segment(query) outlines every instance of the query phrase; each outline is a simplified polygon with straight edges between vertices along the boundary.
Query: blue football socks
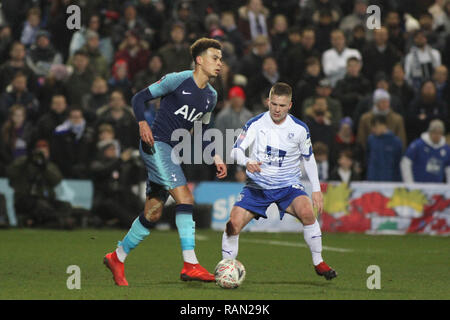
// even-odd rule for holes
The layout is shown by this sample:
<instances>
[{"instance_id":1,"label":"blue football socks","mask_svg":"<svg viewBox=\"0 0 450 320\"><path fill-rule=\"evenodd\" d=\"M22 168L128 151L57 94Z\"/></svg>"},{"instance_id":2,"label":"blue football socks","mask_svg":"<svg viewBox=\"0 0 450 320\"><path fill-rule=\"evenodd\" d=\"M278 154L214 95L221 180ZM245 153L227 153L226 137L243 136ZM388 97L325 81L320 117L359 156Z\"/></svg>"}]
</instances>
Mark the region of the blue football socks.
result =
<instances>
[{"instance_id":1,"label":"blue football socks","mask_svg":"<svg viewBox=\"0 0 450 320\"><path fill-rule=\"evenodd\" d=\"M193 209L193 205L187 204L180 204L176 206L176 224L178 231L181 243L181 247L183 251L186 250L193 250L195 247L195 223L192 217Z\"/></svg>"},{"instance_id":2,"label":"blue football socks","mask_svg":"<svg viewBox=\"0 0 450 320\"><path fill-rule=\"evenodd\" d=\"M150 223L145 217L143 213L139 215L139 217L135 219L130 229L127 234L121 242L119 241L118 246L122 246L125 253L127 254L139 244L143 240L150 234L149 227L150 227Z\"/></svg>"}]
</instances>

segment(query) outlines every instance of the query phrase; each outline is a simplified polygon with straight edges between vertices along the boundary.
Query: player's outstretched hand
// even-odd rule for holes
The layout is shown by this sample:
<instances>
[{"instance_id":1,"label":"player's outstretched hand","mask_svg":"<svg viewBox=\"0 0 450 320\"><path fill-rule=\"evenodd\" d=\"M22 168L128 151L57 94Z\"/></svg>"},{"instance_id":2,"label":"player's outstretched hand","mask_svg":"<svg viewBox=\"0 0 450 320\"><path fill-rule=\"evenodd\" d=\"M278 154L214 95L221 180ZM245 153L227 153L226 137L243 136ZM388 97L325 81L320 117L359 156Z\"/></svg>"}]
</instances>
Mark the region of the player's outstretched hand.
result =
<instances>
[{"instance_id":1,"label":"player's outstretched hand","mask_svg":"<svg viewBox=\"0 0 450 320\"><path fill-rule=\"evenodd\" d=\"M323 197L322 192L318 191L319 192L314 192L313 191L312 196L313 208L314 206L317 210L317 214L321 214L323 210Z\"/></svg>"},{"instance_id":2,"label":"player's outstretched hand","mask_svg":"<svg viewBox=\"0 0 450 320\"><path fill-rule=\"evenodd\" d=\"M253 160L249 160L247 163L246 167L249 172L252 173L257 172L261 172L261 170L260 166L262 163L263 162Z\"/></svg>"},{"instance_id":3,"label":"player's outstretched hand","mask_svg":"<svg viewBox=\"0 0 450 320\"><path fill-rule=\"evenodd\" d=\"M140 121L139 124L139 128L141 140L148 144L149 146L153 146L154 142L154 138L153 137L152 132L149 125L148 125L147 121Z\"/></svg>"}]
</instances>

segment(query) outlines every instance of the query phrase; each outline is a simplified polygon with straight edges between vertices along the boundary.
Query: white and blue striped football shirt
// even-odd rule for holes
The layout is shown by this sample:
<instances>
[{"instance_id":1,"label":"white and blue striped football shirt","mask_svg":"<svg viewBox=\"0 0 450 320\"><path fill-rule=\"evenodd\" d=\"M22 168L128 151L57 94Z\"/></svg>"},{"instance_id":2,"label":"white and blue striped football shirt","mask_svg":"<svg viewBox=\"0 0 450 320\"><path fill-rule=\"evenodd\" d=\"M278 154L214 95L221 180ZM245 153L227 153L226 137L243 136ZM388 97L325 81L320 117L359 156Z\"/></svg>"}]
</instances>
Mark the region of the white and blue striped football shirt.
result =
<instances>
[{"instance_id":1,"label":"white and blue striped football shirt","mask_svg":"<svg viewBox=\"0 0 450 320\"><path fill-rule=\"evenodd\" d=\"M301 183L302 171L301 173L300 163L303 157L309 158L312 154L312 149L309 131L307 125L292 115L288 114L285 121L281 124L277 124L272 121L269 112L265 112L249 120L244 127L235 144L232 153L232 157L235 158L240 165L245 165L250 160L254 160L262 162L261 166L261 172L250 173L249 171L246 172L249 179L247 186L255 188L270 189L281 188ZM244 152L250 147L250 158L245 157Z\"/></svg>"}]
</instances>

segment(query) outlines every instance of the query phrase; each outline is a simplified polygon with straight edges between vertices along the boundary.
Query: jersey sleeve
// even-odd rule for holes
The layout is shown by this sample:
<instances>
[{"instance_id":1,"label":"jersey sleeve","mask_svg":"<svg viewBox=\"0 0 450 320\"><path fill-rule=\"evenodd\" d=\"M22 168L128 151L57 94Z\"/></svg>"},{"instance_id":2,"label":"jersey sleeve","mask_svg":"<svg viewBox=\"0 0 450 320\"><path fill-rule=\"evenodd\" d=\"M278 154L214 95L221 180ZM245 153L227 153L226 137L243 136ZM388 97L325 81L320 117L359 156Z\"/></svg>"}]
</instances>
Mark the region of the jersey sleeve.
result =
<instances>
[{"instance_id":1,"label":"jersey sleeve","mask_svg":"<svg viewBox=\"0 0 450 320\"><path fill-rule=\"evenodd\" d=\"M217 102L217 92L209 85L212 90L213 94L213 97L212 106L210 110L204 114L201 120L203 125L208 125L210 124L211 116L216 106Z\"/></svg>"},{"instance_id":2,"label":"jersey sleeve","mask_svg":"<svg viewBox=\"0 0 450 320\"><path fill-rule=\"evenodd\" d=\"M243 128L238 137L234 145L230 155L232 159L236 160L237 164L245 166L250 159L245 156L245 150L252 144L255 139L256 135L255 126L251 126L251 120L249 120Z\"/></svg>"},{"instance_id":3,"label":"jersey sleeve","mask_svg":"<svg viewBox=\"0 0 450 320\"><path fill-rule=\"evenodd\" d=\"M184 71L182 72L175 73L170 73L164 76L158 81L148 86L148 90L149 90L153 98L156 98L164 96L175 90L182 82L192 75L192 71Z\"/></svg>"},{"instance_id":4,"label":"jersey sleeve","mask_svg":"<svg viewBox=\"0 0 450 320\"><path fill-rule=\"evenodd\" d=\"M311 156L313 152L312 147L309 129L305 124L303 133L301 136L299 144L300 151L302 155L302 156L307 158Z\"/></svg>"},{"instance_id":5,"label":"jersey sleeve","mask_svg":"<svg viewBox=\"0 0 450 320\"><path fill-rule=\"evenodd\" d=\"M251 126L252 122L248 121L244 126L233 147L234 148L238 148L244 151L252 144L255 139L256 135L255 130L255 126Z\"/></svg>"}]
</instances>

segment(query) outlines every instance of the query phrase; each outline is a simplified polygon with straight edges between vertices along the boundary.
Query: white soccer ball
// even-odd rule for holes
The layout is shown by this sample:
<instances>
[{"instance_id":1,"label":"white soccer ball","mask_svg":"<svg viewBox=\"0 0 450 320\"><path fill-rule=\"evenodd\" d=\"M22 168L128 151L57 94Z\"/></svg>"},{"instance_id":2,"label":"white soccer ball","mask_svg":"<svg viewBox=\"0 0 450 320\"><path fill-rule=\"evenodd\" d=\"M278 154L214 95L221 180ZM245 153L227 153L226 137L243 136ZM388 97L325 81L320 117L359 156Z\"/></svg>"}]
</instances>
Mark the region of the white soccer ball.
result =
<instances>
[{"instance_id":1,"label":"white soccer ball","mask_svg":"<svg viewBox=\"0 0 450 320\"><path fill-rule=\"evenodd\" d=\"M215 269L215 278L216 284L223 288L227 289L236 288L240 286L244 280L246 275L245 268L241 262L235 259L222 259L217 265Z\"/></svg>"}]
</instances>

